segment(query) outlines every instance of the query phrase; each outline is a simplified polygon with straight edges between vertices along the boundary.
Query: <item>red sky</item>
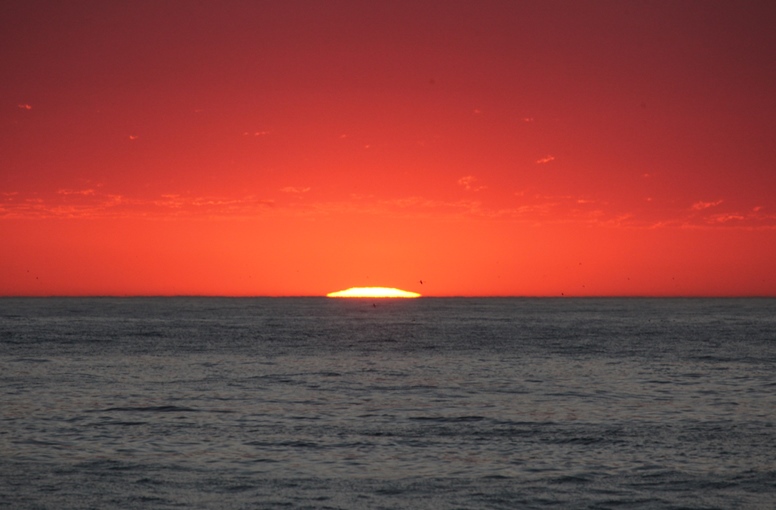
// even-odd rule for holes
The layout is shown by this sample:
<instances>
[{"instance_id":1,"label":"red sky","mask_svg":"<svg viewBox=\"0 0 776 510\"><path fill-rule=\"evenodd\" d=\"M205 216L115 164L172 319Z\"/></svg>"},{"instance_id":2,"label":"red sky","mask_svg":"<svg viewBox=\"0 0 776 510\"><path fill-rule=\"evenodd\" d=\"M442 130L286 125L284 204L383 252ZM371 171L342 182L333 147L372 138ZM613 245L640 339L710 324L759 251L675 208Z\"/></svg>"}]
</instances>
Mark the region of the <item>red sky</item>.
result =
<instances>
[{"instance_id":1,"label":"red sky","mask_svg":"<svg viewBox=\"0 0 776 510\"><path fill-rule=\"evenodd\" d=\"M0 4L0 295L318 295L353 286L390 286L432 295L776 295L776 10L770 2L688 1L204 1L5 1Z\"/></svg>"}]
</instances>

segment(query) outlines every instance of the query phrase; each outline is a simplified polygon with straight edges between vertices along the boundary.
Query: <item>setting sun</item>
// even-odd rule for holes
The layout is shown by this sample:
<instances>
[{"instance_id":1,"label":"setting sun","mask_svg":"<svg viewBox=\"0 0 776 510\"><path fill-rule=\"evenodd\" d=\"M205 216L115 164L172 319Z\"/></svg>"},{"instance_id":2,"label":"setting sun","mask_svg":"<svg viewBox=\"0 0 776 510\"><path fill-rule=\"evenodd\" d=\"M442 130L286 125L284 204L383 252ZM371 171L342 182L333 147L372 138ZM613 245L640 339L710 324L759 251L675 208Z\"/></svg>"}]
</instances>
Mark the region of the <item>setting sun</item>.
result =
<instances>
[{"instance_id":1,"label":"setting sun","mask_svg":"<svg viewBox=\"0 0 776 510\"><path fill-rule=\"evenodd\" d=\"M326 297L341 298L417 298L422 296L417 293L394 288L378 287L353 287L348 289L329 293Z\"/></svg>"}]
</instances>

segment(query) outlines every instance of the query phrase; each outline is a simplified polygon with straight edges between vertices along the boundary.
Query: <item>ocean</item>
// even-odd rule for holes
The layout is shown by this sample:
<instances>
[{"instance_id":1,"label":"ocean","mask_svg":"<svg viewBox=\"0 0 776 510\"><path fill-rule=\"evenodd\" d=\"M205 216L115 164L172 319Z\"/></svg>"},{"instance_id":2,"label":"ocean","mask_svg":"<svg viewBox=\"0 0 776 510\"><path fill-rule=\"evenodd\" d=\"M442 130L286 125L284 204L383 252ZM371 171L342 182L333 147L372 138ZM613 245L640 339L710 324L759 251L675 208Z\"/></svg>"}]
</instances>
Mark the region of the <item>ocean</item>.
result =
<instances>
[{"instance_id":1,"label":"ocean","mask_svg":"<svg viewBox=\"0 0 776 510\"><path fill-rule=\"evenodd\" d=\"M0 299L0 509L263 509L415 509L614 508L685 509L776 508L776 299L604 298L427 298L400 300L301 298L4 298Z\"/></svg>"}]
</instances>

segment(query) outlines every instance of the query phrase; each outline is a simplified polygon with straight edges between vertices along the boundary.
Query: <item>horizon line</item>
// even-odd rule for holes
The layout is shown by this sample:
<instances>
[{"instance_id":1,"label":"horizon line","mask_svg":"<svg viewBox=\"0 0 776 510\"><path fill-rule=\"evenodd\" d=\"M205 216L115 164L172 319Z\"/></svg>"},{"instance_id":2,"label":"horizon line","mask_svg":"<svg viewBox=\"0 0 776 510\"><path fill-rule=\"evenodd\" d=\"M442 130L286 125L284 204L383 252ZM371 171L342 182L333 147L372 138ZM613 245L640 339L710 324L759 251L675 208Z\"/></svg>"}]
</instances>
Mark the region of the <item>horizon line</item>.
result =
<instances>
[{"instance_id":1,"label":"horizon line","mask_svg":"<svg viewBox=\"0 0 776 510\"><path fill-rule=\"evenodd\" d=\"M709 295L699 294L628 294L594 295L576 294L570 295L542 294L538 295L504 294L470 295L464 294L442 295L431 295L425 294L412 299L448 299L452 298L483 299L582 299L668 299L672 298L687 299L731 299L776 298L776 294L713 294ZM325 294L205 294L38 294L0 294L0 299L44 298L214 298L237 299L268 298L328 298ZM347 299L357 300L378 299L393 299L388 298L356 297Z\"/></svg>"}]
</instances>

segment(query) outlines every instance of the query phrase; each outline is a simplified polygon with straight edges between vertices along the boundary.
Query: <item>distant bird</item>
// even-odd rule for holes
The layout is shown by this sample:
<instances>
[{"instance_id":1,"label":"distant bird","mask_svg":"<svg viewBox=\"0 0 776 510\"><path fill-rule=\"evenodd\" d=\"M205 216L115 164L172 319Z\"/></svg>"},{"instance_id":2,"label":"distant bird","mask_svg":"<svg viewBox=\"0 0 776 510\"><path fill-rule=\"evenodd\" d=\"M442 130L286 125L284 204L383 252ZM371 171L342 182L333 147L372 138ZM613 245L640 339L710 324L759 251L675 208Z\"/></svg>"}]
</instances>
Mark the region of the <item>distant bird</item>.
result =
<instances>
[{"instance_id":1,"label":"distant bird","mask_svg":"<svg viewBox=\"0 0 776 510\"><path fill-rule=\"evenodd\" d=\"M418 281L421 283L419 284L423 284L424 283L423 280Z\"/></svg>"}]
</instances>

